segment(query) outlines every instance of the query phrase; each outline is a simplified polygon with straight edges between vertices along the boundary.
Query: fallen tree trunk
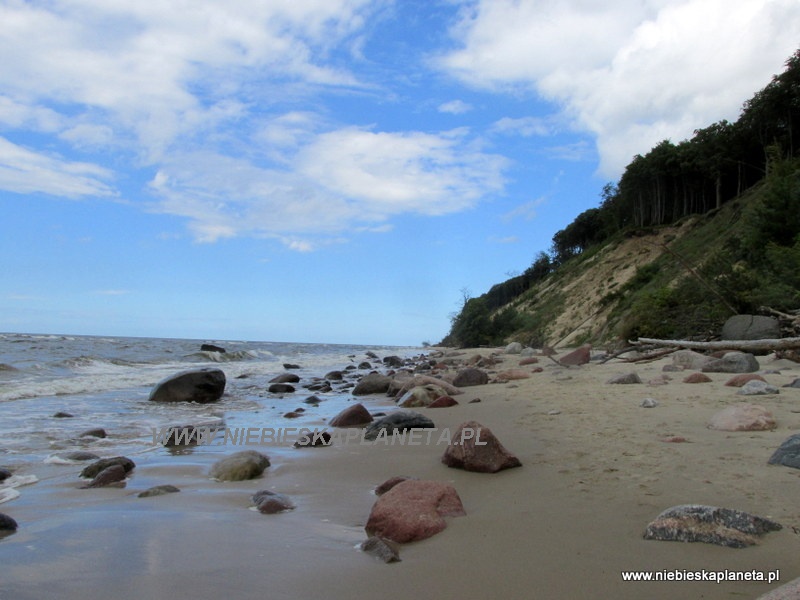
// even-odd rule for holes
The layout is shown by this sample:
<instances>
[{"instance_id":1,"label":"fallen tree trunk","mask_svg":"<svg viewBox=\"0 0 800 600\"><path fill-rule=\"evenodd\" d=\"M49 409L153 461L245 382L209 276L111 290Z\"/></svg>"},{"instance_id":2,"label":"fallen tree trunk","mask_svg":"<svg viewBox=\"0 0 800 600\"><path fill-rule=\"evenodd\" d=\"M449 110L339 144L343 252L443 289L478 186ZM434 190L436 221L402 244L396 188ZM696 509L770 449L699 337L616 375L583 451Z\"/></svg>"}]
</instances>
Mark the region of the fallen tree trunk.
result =
<instances>
[{"instance_id":1,"label":"fallen tree trunk","mask_svg":"<svg viewBox=\"0 0 800 600\"><path fill-rule=\"evenodd\" d=\"M734 340L705 342L682 340L665 340L646 338L640 338L635 342L630 342L635 345L642 344L677 347L702 350L735 350L747 352L770 352L800 348L800 336L791 338L750 340Z\"/></svg>"}]
</instances>

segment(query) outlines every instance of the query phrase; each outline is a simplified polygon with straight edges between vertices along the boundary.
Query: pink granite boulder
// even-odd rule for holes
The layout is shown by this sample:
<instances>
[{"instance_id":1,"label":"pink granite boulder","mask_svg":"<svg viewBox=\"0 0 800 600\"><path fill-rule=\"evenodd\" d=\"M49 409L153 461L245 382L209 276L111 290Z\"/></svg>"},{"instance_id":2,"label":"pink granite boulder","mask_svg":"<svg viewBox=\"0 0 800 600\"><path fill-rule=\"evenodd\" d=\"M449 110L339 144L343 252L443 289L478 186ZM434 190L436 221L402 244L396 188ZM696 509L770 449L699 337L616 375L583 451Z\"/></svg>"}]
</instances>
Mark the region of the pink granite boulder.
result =
<instances>
[{"instance_id":1,"label":"pink granite boulder","mask_svg":"<svg viewBox=\"0 0 800 600\"><path fill-rule=\"evenodd\" d=\"M354 427L364 425L373 421L373 418L366 408L360 403L356 403L342 411L330 420L329 425L335 427Z\"/></svg>"},{"instance_id":2,"label":"pink granite boulder","mask_svg":"<svg viewBox=\"0 0 800 600\"><path fill-rule=\"evenodd\" d=\"M558 361L561 365L568 366L575 366L589 363L591 356L591 345L586 344L580 347L560 358Z\"/></svg>"},{"instance_id":3,"label":"pink granite boulder","mask_svg":"<svg viewBox=\"0 0 800 600\"><path fill-rule=\"evenodd\" d=\"M741 404L730 406L715 414L711 418L708 424L708 428L721 431L758 431L771 430L776 427L776 422L771 413L762 406L750 404Z\"/></svg>"},{"instance_id":4,"label":"pink granite boulder","mask_svg":"<svg viewBox=\"0 0 800 600\"><path fill-rule=\"evenodd\" d=\"M508 451L493 434L490 429L475 421L468 421L459 426L451 437L451 441L442 458L442 462L450 468L459 468L469 471L487 473L494 473L501 470L521 466L519 459Z\"/></svg>"}]
</instances>

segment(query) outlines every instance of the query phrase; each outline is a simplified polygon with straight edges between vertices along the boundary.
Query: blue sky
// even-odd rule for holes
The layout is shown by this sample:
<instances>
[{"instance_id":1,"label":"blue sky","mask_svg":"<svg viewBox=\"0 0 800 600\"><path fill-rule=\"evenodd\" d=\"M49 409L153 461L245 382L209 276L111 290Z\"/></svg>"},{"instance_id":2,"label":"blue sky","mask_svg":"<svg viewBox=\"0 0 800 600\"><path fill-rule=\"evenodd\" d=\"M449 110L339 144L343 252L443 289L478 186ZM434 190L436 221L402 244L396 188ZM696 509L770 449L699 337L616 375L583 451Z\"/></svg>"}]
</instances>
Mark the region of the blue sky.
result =
<instances>
[{"instance_id":1,"label":"blue sky","mask_svg":"<svg viewBox=\"0 0 800 600\"><path fill-rule=\"evenodd\" d=\"M171 2L107 0L0 1L0 249L4 258L0 286L0 331L375 344L415 344L442 339L466 289L473 296L524 269L579 212L597 205L603 184L616 180L632 157L668 137L677 142L717 120L737 118L743 102L779 72L800 41L800 4L795 0L472 0L188 0Z\"/></svg>"}]
</instances>

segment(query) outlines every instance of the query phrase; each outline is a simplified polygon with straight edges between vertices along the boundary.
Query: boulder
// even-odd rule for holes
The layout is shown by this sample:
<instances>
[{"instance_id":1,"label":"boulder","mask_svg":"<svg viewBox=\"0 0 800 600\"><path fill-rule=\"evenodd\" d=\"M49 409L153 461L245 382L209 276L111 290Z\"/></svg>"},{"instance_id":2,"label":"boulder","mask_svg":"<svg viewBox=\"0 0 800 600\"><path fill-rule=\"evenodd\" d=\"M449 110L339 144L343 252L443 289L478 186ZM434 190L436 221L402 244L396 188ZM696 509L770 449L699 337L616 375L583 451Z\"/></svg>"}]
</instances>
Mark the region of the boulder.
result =
<instances>
[{"instance_id":1,"label":"boulder","mask_svg":"<svg viewBox=\"0 0 800 600\"><path fill-rule=\"evenodd\" d=\"M18 527L17 522L12 518L4 513L0 513L0 531L8 532L9 531L16 531Z\"/></svg>"},{"instance_id":2,"label":"boulder","mask_svg":"<svg viewBox=\"0 0 800 600\"><path fill-rule=\"evenodd\" d=\"M788 583L781 586L763 595L759 596L756 600L797 600L800 596L800 578L796 578Z\"/></svg>"},{"instance_id":3,"label":"boulder","mask_svg":"<svg viewBox=\"0 0 800 600\"><path fill-rule=\"evenodd\" d=\"M377 373L369 373L360 379L352 391L353 395L385 394L388 390L392 380L391 377Z\"/></svg>"},{"instance_id":4,"label":"boulder","mask_svg":"<svg viewBox=\"0 0 800 600\"><path fill-rule=\"evenodd\" d=\"M691 350L678 350L672 354L672 360L674 366L682 369L700 371L708 363L713 360L713 358Z\"/></svg>"},{"instance_id":5,"label":"boulder","mask_svg":"<svg viewBox=\"0 0 800 600\"><path fill-rule=\"evenodd\" d=\"M800 433L792 435L788 438L779 446L768 460L768 464L779 465L800 469Z\"/></svg>"},{"instance_id":6,"label":"boulder","mask_svg":"<svg viewBox=\"0 0 800 600\"><path fill-rule=\"evenodd\" d=\"M768 395L777 394L781 391L776 387L762 380L752 380L743 385L737 393L739 395L751 396L760 395Z\"/></svg>"},{"instance_id":7,"label":"boulder","mask_svg":"<svg viewBox=\"0 0 800 600\"><path fill-rule=\"evenodd\" d=\"M266 468L270 466L270 462L267 456L253 450L248 450L235 453L229 456L219 460L212 465L209 476L220 481L240 481L252 479L261 475Z\"/></svg>"},{"instance_id":8,"label":"boulder","mask_svg":"<svg viewBox=\"0 0 800 600\"><path fill-rule=\"evenodd\" d=\"M735 510L710 506L689 504L672 507L659 514L654 521L647 525L644 536L645 539L689 542L700 542L735 548L741 548L756 544L758 536L768 532L782 529L781 525L771 520Z\"/></svg>"},{"instance_id":9,"label":"boulder","mask_svg":"<svg viewBox=\"0 0 800 600\"><path fill-rule=\"evenodd\" d=\"M276 394L293 393L295 392L295 387L288 383L271 383L268 388L268 392Z\"/></svg>"},{"instance_id":10,"label":"boulder","mask_svg":"<svg viewBox=\"0 0 800 600\"><path fill-rule=\"evenodd\" d=\"M683 382L691 384L704 383L712 382L712 379L703 373L696 372L689 375L683 379Z\"/></svg>"},{"instance_id":11,"label":"boulder","mask_svg":"<svg viewBox=\"0 0 800 600\"><path fill-rule=\"evenodd\" d=\"M295 509L295 506L289 498L285 495L267 490L262 490L257 492L253 495L252 500L259 512L263 514L274 514Z\"/></svg>"},{"instance_id":12,"label":"boulder","mask_svg":"<svg viewBox=\"0 0 800 600\"><path fill-rule=\"evenodd\" d=\"M632 373L623 374L615 376L609 379L606 383L611 384L640 384L643 382L636 372L630 372Z\"/></svg>"},{"instance_id":13,"label":"boulder","mask_svg":"<svg viewBox=\"0 0 800 600\"><path fill-rule=\"evenodd\" d=\"M426 407L438 398L446 395L445 390L438 386L429 384L422 386L415 386L408 391L400 398L398 402L400 406L405 408Z\"/></svg>"},{"instance_id":14,"label":"boulder","mask_svg":"<svg viewBox=\"0 0 800 600\"><path fill-rule=\"evenodd\" d=\"M453 406L458 405L457 401L451 397L444 395L446 396L441 396L428 405L428 408L444 408Z\"/></svg>"},{"instance_id":15,"label":"boulder","mask_svg":"<svg viewBox=\"0 0 800 600\"><path fill-rule=\"evenodd\" d=\"M466 387L470 386L483 385L488 383L489 379L488 375L480 369L473 367L468 367L458 371L452 383L455 387Z\"/></svg>"},{"instance_id":16,"label":"boulder","mask_svg":"<svg viewBox=\"0 0 800 600\"><path fill-rule=\"evenodd\" d=\"M708 428L721 431L754 431L771 430L776 427L776 423L771 413L762 406L750 404L740 404L738 405L730 406L712 416L708 424Z\"/></svg>"},{"instance_id":17,"label":"boulder","mask_svg":"<svg viewBox=\"0 0 800 600\"><path fill-rule=\"evenodd\" d=\"M741 352L728 352L721 358L711 360L703 366L701 370L705 372L736 373L751 373L760 370L759 363L752 354Z\"/></svg>"},{"instance_id":18,"label":"boulder","mask_svg":"<svg viewBox=\"0 0 800 600\"><path fill-rule=\"evenodd\" d=\"M343 372L340 370L334 370L329 372L324 375L324 379L332 381L339 381L343 380L344 376Z\"/></svg>"},{"instance_id":19,"label":"boulder","mask_svg":"<svg viewBox=\"0 0 800 600\"><path fill-rule=\"evenodd\" d=\"M361 403L357 403L348 407L331 419L328 425L335 427L352 427L365 425L372 422L373 418L367 409Z\"/></svg>"},{"instance_id":20,"label":"boulder","mask_svg":"<svg viewBox=\"0 0 800 600\"><path fill-rule=\"evenodd\" d=\"M418 480L406 480L396 485L377 499L371 510L365 529L368 536L379 536L401 544L426 539L444 530L447 525L444 517L453 516L462 516L466 514L458 493L452 485L436 481Z\"/></svg>"},{"instance_id":21,"label":"boulder","mask_svg":"<svg viewBox=\"0 0 800 600\"><path fill-rule=\"evenodd\" d=\"M468 421L459 426L453 434L451 440L441 460L448 467L483 473L494 473L504 469L522 466L520 460L508 451L493 434L490 429L475 421Z\"/></svg>"},{"instance_id":22,"label":"boulder","mask_svg":"<svg viewBox=\"0 0 800 600\"><path fill-rule=\"evenodd\" d=\"M293 373L282 373L271 379L268 383L296 383L300 382L300 378L297 374Z\"/></svg>"},{"instance_id":23,"label":"boulder","mask_svg":"<svg viewBox=\"0 0 800 600\"><path fill-rule=\"evenodd\" d=\"M184 371L166 378L157 384L150 393L149 400L155 402L187 402L208 403L217 401L221 398L225 388L226 380L224 372L216 368L203 368L192 370Z\"/></svg>"},{"instance_id":24,"label":"boulder","mask_svg":"<svg viewBox=\"0 0 800 600\"><path fill-rule=\"evenodd\" d=\"M520 354L523 350L523 345L518 342L511 342L506 346L505 351L506 354Z\"/></svg>"},{"instance_id":25,"label":"boulder","mask_svg":"<svg viewBox=\"0 0 800 600\"><path fill-rule=\"evenodd\" d=\"M58 460L72 462L82 462L90 460L98 460L100 457L96 454L85 451L67 451L69 452L57 453L51 456Z\"/></svg>"},{"instance_id":26,"label":"boulder","mask_svg":"<svg viewBox=\"0 0 800 600\"><path fill-rule=\"evenodd\" d=\"M400 562L399 551L391 541L378 536L372 536L360 544L360 549L364 552L369 554L386 563Z\"/></svg>"},{"instance_id":27,"label":"boulder","mask_svg":"<svg viewBox=\"0 0 800 600\"><path fill-rule=\"evenodd\" d=\"M757 315L734 315L727 320L722 327L721 336L721 340L749 340L776 339L781 337L780 323L776 318L772 317Z\"/></svg>"},{"instance_id":28,"label":"boulder","mask_svg":"<svg viewBox=\"0 0 800 600\"><path fill-rule=\"evenodd\" d=\"M213 344L207 344L205 343L201 345L201 351L206 352L211 352L226 353L225 348L220 347Z\"/></svg>"},{"instance_id":29,"label":"boulder","mask_svg":"<svg viewBox=\"0 0 800 600\"><path fill-rule=\"evenodd\" d=\"M78 434L78 437L87 437L104 438L108 437L106 431L102 428L93 428L84 431Z\"/></svg>"},{"instance_id":30,"label":"boulder","mask_svg":"<svg viewBox=\"0 0 800 600\"><path fill-rule=\"evenodd\" d=\"M81 471L80 476L84 478L94 478L105 469L114 465L119 465L123 467L126 473L132 471L135 467L135 463L129 458L122 456L118 456L113 458L101 459L87 466Z\"/></svg>"},{"instance_id":31,"label":"boulder","mask_svg":"<svg viewBox=\"0 0 800 600\"><path fill-rule=\"evenodd\" d=\"M396 411L373 422L368 425L364 433L364 439L369 440L375 440L379 436L381 431L386 430L388 435L392 435L396 432L401 432L410 429L431 428L435 428L433 421L424 415L413 411Z\"/></svg>"},{"instance_id":32,"label":"boulder","mask_svg":"<svg viewBox=\"0 0 800 600\"><path fill-rule=\"evenodd\" d=\"M766 380L760 375L753 373L746 373L737 375L729 379L725 384L725 386L736 387L741 387L747 383L754 380L760 381L766 383Z\"/></svg>"},{"instance_id":33,"label":"boulder","mask_svg":"<svg viewBox=\"0 0 800 600\"><path fill-rule=\"evenodd\" d=\"M591 345L587 344L579 347L557 360L559 363L565 366L576 366L589 363L591 358Z\"/></svg>"},{"instance_id":34,"label":"boulder","mask_svg":"<svg viewBox=\"0 0 800 600\"><path fill-rule=\"evenodd\" d=\"M95 488L104 487L119 484L126 479L126 469L120 464L114 464L104 469L95 476L92 481L82 487L82 489Z\"/></svg>"},{"instance_id":35,"label":"boulder","mask_svg":"<svg viewBox=\"0 0 800 600\"><path fill-rule=\"evenodd\" d=\"M404 366L405 362L403 359L395 355L390 356L385 356L382 360L385 366L392 368L398 368Z\"/></svg>"},{"instance_id":36,"label":"boulder","mask_svg":"<svg viewBox=\"0 0 800 600\"><path fill-rule=\"evenodd\" d=\"M168 484L163 485L155 486L141 492L136 497L143 498L154 497L168 494L180 492L180 489L172 485Z\"/></svg>"}]
</instances>

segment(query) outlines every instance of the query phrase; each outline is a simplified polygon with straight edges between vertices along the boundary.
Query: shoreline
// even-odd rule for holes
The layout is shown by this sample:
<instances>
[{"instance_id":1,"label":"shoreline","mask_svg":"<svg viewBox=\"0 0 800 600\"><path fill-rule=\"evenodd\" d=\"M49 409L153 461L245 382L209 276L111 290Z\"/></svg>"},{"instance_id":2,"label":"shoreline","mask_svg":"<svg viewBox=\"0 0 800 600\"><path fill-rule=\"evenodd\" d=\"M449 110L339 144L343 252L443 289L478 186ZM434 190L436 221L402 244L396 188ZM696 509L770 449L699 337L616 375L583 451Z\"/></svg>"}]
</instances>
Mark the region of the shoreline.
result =
<instances>
[{"instance_id":1,"label":"shoreline","mask_svg":"<svg viewBox=\"0 0 800 600\"><path fill-rule=\"evenodd\" d=\"M703 598L757 597L800 576L795 556L800 515L794 501L800 470L765 464L772 451L800 426L800 389L748 400L770 409L778 422L775 431L731 432L707 430L706 423L717 410L744 400L723 383L731 376L711 373L711 384L685 384L679 372L665 385L608 385L608 378L621 371L637 371L644 382L662 375L668 357L642 365L626 365L615 361L567 368L542 359L542 371L526 379L463 388L455 407L440 409L415 408L442 429L454 430L471 419L489 428L523 466L493 474L467 472L442 465L443 445L336 444L320 448L264 447L272 463L260 478L241 482L214 482L207 477L212 461L243 448L229 446L180 454L180 465L164 453L142 453L125 489L78 490L74 470L47 464L38 484L25 487L21 498L0 508L21 523L18 532L0 542L4 565L0 598L38 598L56 586L64 599L84 598L106 589L118 598L159 597L210 598L222 594L251 598L267 589L276 599L323 594L334 599L374 593L380 583L382 597L434 596L563 598L567 597L672 598L677 595ZM430 539L400 546L402 562L388 566L357 550L379 484L397 474L452 483L462 499L467 516L447 519L447 529ZM765 535L759 545L743 549L643 539L644 526L666 508L685 503L701 503L743 510L779 521L784 529ZM780 570L780 582L770 586L759 582L622 582L621 570ZM279 515L263 515L252 509L251 495L262 488L289 495L297 508ZM790 382L800 374L800 365L758 356L762 370L780 367L782 373L763 376L775 386ZM167 483L178 486L182 492L145 500L135 496L143 489ZM518 367L519 355L499 355L501 362L489 372ZM356 397L374 411L387 397ZM497 349L460 350L463 358ZM651 410L639 406L646 396L659 403ZM668 436L682 436L688 443L663 443Z\"/></svg>"}]
</instances>

